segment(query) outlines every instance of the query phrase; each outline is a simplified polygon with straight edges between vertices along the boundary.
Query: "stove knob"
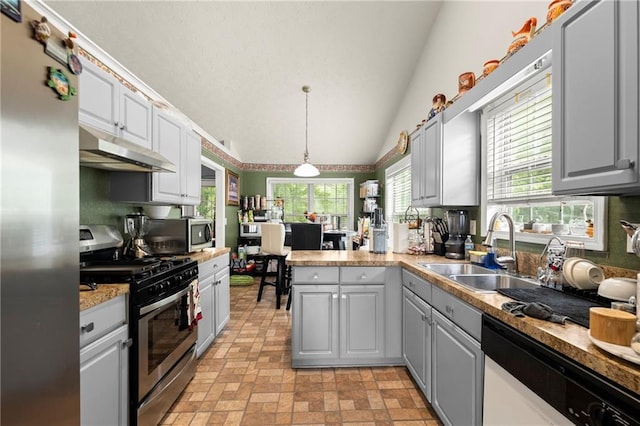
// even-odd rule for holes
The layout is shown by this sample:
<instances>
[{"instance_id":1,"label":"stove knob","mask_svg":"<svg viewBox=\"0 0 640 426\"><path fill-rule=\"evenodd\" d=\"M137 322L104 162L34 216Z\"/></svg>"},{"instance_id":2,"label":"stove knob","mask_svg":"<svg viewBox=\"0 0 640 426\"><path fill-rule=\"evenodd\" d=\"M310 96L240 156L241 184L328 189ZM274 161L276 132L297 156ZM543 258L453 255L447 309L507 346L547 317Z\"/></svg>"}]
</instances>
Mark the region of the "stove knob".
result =
<instances>
[{"instance_id":1,"label":"stove knob","mask_svg":"<svg viewBox=\"0 0 640 426\"><path fill-rule=\"evenodd\" d=\"M157 294L155 293L157 292L155 286L150 286L147 291L149 295Z\"/></svg>"}]
</instances>

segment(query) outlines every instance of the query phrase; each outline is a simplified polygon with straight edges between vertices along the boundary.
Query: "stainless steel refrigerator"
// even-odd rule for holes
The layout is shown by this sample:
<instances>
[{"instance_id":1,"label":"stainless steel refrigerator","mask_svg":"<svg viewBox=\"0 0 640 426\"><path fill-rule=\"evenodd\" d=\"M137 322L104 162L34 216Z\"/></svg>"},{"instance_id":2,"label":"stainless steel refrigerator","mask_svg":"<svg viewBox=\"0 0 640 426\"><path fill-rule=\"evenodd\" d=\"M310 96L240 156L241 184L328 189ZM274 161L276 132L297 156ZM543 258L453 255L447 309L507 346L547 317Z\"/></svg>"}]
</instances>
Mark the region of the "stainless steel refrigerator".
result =
<instances>
[{"instance_id":1,"label":"stainless steel refrigerator","mask_svg":"<svg viewBox=\"0 0 640 426\"><path fill-rule=\"evenodd\" d=\"M47 84L47 67L66 68L45 53L43 45L34 39L30 21L40 18L22 1L22 22L16 22L4 14L0 15L1 43L0 58L1 104L0 185L0 329L1 347L0 381L1 393L0 424L5 425L75 425L80 423L79 334L79 258L78 245L79 213L78 116L77 96L63 102ZM63 70L77 88L77 78L68 69ZM54 30L58 41L65 36Z\"/></svg>"}]
</instances>

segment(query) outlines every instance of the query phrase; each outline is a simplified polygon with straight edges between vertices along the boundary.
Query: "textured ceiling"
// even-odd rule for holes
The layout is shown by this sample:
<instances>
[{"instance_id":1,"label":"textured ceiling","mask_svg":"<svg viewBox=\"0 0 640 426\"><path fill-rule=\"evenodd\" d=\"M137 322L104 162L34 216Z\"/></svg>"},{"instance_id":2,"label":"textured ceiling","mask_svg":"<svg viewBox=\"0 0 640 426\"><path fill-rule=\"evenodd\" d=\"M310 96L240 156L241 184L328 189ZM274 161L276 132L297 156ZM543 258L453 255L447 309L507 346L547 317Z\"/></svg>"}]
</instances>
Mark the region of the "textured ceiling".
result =
<instances>
[{"instance_id":1,"label":"textured ceiling","mask_svg":"<svg viewBox=\"0 0 640 426\"><path fill-rule=\"evenodd\" d=\"M305 99L301 87L306 84L311 86L309 97L309 160L316 164L371 164L376 161L400 103L404 96L440 5L436 1L328 2L212 2L170 1L154 2L48 1L48 5L212 136L231 145L243 162L289 164L301 163L305 137Z\"/></svg>"}]
</instances>

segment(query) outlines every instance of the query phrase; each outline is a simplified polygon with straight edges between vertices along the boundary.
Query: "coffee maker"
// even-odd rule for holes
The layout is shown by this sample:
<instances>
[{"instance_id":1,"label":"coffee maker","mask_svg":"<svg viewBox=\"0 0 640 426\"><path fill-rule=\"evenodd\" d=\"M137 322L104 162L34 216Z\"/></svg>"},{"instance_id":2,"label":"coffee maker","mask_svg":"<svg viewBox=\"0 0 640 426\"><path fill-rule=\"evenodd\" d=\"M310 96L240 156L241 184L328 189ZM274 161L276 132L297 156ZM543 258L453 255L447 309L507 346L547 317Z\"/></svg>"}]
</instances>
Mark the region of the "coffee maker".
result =
<instances>
[{"instance_id":1,"label":"coffee maker","mask_svg":"<svg viewBox=\"0 0 640 426\"><path fill-rule=\"evenodd\" d=\"M446 214L449 236L445 244L445 257L451 259L465 259L464 242L469 232L468 210L447 210Z\"/></svg>"},{"instance_id":2,"label":"coffee maker","mask_svg":"<svg viewBox=\"0 0 640 426\"><path fill-rule=\"evenodd\" d=\"M370 244L370 251L374 253L379 253L381 254L386 253L387 245L387 239L386 241L387 233L386 224L383 218L383 213L382 208L377 208L374 210L371 230L372 238Z\"/></svg>"}]
</instances>

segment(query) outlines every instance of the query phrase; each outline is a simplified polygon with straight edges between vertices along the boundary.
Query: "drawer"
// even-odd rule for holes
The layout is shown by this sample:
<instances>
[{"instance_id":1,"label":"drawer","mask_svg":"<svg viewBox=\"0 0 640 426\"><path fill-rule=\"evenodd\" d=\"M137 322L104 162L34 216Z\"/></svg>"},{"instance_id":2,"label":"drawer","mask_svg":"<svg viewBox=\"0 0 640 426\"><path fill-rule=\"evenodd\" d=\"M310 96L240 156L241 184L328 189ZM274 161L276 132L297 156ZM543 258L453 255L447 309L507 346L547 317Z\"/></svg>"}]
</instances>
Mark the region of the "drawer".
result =
<instances>
[{"instance_id":1,"label":"drawer","mask_svg":"<svg viewBox=\"0 0 640 426\"><path fill-rule=\"evenodd\" d=\"M224 254L219 256L202 263L198 263L199 274L199 278L203 279L213 275L220 270L225 267L229 265L229 253Z\"/></svg>"},{"instance_id":2,"label":"drawer","mask_svg":"<svg viewBox=\"0 0 640 426\"><path fill-rule=\"evenodd\" d=\"M126 299L124 294L81 312L80 317L80 348L96 340L110 332L127 323L127 318Z\"/></svg>"},{"instance_id":3,"label":"drawer","mask_svg":"<svg viewBox=\"0 0 640 426\"><path fill-rule=\"evenodd\" d=\"M437 287L433 286L432 291L432 305L445 316L471 335L477 340L481 342L482 312L474 307L471 306L454 296Z\"/></svg>"},{"instance_id":4,"label":"drawer","mask_svg":"<svg viewBox=\"0 0 640 426\"><path fill-rule=\"evenodd\" d=\"M385 284L385 275L386 267L342 267L340 273L341 273L340 282L342 284Z\"/></svg>"},{"instance_id":5,"label":"drawer","mask_svg":"<svg viewBox=\"0 0 640 426\"><path fill-rule=\"evenodd\" d=\"M402 274L402 280L403 286L407 288L419 296L420 298L428 303L431 303L432 297L432 292L431 288L432 286L430 283L413 273L403 269Z\"/></svg>"},{"instance_id":6,"label":"drawer","mask_svg":"<svg viewBox=\"0 0 640 426\"><path fill-rule=\"evenodd\" d=\"M324 267L312 266L306 267L293 267L293 282L296 284L339 284L339 267Z\"/></svg>"}]
</instances>

